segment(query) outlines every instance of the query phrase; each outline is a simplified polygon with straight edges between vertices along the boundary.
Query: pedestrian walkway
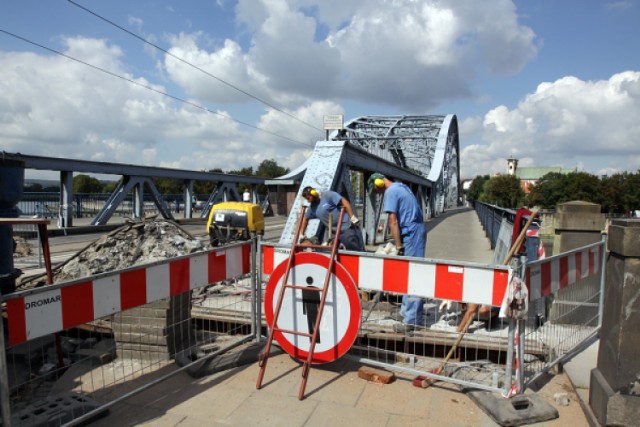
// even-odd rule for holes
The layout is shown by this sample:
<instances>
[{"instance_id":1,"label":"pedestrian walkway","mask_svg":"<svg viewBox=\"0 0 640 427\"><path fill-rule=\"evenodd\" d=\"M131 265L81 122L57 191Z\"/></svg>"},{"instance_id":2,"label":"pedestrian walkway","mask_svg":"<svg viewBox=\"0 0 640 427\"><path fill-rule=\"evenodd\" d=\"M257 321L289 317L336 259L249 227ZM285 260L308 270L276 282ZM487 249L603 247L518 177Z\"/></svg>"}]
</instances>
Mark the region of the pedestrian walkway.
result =
<instances>
[{"instance_id":1,"label":"pedestrian walkway","mask_svg":"<svg viewBox=\"0 0 640 427\"><path fill-rule=\"evenodd\" d=\"M497 425L460 389L450 384L438 383L426 389L411 386L411 377L400 375L391 384L381 384L367 381L358 377L359 364L346 357L325 365L314 366L311 370L304 400L297 399L301 378L301 364L284 353L270 358L262 390L255 389L259 367L254 364L215 374L205 378L195 379L183 372L112 408L109 415L90 425L103 427L120 426L178 426L182 427L209 426L401 426L436 426L457 427L480 426L487 427ZM538 425L584 427L588 424L566 375L558 375L551 378L537 393L558 408L560 418ZM556 406L553 397L557 393L566 393L569 389L569 406Z\"/></svg>"},{"instance_id":2,"label":"pedestrian walkway","mask_svg":"<svg viewBox=\"0 0 640 427\"><path fill-rule=\"evenodd\" d=\"M371 383L358 377L358 369L363 365L348 356L331 363L312 366L304 400L297 400L301 379L301 363L286 354L278 354L270 357L262 389L255 388L259 368L256 362L198 379L191 377L183 371L112 407L108 415L92 424L98 426L152 426L246 426L253 425L276 426L381 426L442 425L447 427L478 426L493 426L498 425L472 401L465 391L454 385L439 382L425 389L412 386L412 377L401 374L390 384ZM456 260L489 264L494 257L474 210L461 209L448 212L428 222L427 258ZM538 385L527 393L535 393L558 410L559 418L539 425L580 427L590 425L568 376L562 373L540 379ZM562 406L555 402L554 394L567 393L568 405ZM154 378L152 374L143 377L146 384ZM179 369L173 366L167 369Z\"/></svg>"}]
</instances>

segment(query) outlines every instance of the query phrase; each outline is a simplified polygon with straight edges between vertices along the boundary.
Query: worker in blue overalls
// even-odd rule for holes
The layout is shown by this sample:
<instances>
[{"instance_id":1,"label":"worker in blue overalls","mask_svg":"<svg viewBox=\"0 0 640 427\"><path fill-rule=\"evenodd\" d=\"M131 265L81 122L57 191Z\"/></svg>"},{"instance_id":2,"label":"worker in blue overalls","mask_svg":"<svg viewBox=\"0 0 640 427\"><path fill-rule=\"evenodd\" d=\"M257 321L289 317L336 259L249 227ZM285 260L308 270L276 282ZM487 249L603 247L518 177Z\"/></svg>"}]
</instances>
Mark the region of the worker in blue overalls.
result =
<instances>
[{"instance_id":1,"label":"worker in blue overalls","mask_svg":"<svg viewBox=\"0 0 640 427\"><path fill-rule=\"evenodd\" d=\"M373 173L368 180L368 192L374 191L380 194L384 194L383 209L388 215L389 228L394 239L398 255L410 256L423 258L425 255L427 235L421 208L415 196L407 185L393 180L379 173ZM403 323L394 325L394 332L403 333L412 331L422 320L424 309L424 301L422 297L411 295L403 295L400 313Z\"/></svg>"}]
</instances>

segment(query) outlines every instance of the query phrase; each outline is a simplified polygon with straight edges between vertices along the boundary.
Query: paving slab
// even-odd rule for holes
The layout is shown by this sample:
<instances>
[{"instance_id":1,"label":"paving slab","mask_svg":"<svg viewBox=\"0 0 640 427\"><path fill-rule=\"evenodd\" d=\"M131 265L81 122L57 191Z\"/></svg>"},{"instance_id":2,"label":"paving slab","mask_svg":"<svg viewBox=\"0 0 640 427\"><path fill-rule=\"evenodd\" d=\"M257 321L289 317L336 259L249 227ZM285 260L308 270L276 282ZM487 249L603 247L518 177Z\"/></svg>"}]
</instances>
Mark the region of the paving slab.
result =
<instances>
[{"instance_id":1,"label":"paving slab","mask_svg":"<svg viewBox=\"0 0 640 427\"><path fill-rule=\"evenodd\" d=\"M263 386L259 391L255 387L259 369L258 364L254 363L201 378L194 378L184 371L111 408L108 415L92 424L99 427L144 425L165 426L221 425L308 426L329 425L354 427L361 426L433 425L446 423L447 427L477 426L486 427L499 425L477 405L468 394L455 385L444 383L437 383L425 389L412 386L412 377L401 373L396 373L396 380L389 384L374 383L358 377L358 369L363 365L352 359L344 357L329 364L312 366L304 399L297 399L301 378L300 362L285 354L277 354L269 359ZM547 377L539 386L537 395L558 410L559 418L537 425L584 427L589 425L566 374ZM558 406L552 397L559 392L566 392L569 397L569 406Z\"/></svg>"}]
</instances>

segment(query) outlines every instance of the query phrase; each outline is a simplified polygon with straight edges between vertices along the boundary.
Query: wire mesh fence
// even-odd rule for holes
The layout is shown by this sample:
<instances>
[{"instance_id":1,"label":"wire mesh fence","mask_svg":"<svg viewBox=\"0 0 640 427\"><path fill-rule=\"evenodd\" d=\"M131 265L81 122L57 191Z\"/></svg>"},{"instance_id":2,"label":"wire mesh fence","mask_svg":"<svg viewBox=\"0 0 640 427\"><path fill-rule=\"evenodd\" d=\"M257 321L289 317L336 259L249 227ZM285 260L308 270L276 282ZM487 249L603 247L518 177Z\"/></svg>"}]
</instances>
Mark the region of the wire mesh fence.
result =
<instances>
[{"instance_id":1,"label":"wire mesh fence","mask_svg":"<svg viewBox=\"0 0 640 427\"><path fill-rule=\"evenodd\" d=\"M251 241L230 249L225 248L134 268L72 282L45 286L2 298L7 305L7 327L9 343L5 347L2 383L7 392L6 409L3 403L3 415L10 413L9 424L16 426L51 425L72 425L100 416L110 405L186 368L192 374L217 367L208 362L232 348L255 338L253 288L255 281L250 273ZM97 317L105 311L112 314ZM164 279L158 273L166 272Z\"/></svg>"},{"instance_id":2,"label":"wire mesh fence","mask_svg":"<svg viewBox=\"0 0 640 427\"><path fill-rule=\"evenodd\" d=\"M34 224L15 224L12 226L13 230L14 250L13 252L14 266L19 269L36 267L41 268L45 266L44 253L40 238L39 229L38 225Z\"/></svg>"},{"instance_id":3,"label":"wire mesh fence","mask_svg":"<svg viewBox=\"0 0 640 427\"><path fill-rule=\"evenodd\" d=\"M8 308L9 344L5 350L6 384L12 425L33 425L46 417L54 425L80 422L100 413L119 400L134 394L182 369L193 366L245 342L258 339L267 332L262 303L271 271L289 257L287 249L267 245L259 247L260 258L245 243L145 266L145 275L135 269L32 290L24 294L2 297ZM442 299L434 288L431 295L424 295L424 317L408 331L394 331L403 293L372 286L359 286L360 307L356 341L349 354L365 363L416 375L415 386L427 386L433 379L505 394L513 387L517 365L523 366L525 384L583 344L597 331L601 310L602 261L603 243L529 265L530 302L528 317L519 336L515 321L497 317L502 288L495 280L510 268L468 265L443 266L442 261L391 260L390 265L404 269L410 287L413 268L418 268L422 282L429 283L428 272L446 271L455 284L473 283L473 292L460 290L460 299ZM359 282L373 283L378 263L386 260L374 255L359 256L349 252L339 254L339 261ZM466 307L462 300L472 294L480 305L463 333L461 327ZM489 288L493 294L488 304L480 295ZM124 288L127 278L143 282ZM552 282L534 279L536 270ZM23 313L18 328L15 322L19 311ZM482 283L488 277L494 278L494 284ZM465 273L468 280L453 275ZM65 298L72 305L64 309Z\"/></svg>"},{"instance_id":4,"label":"wire mesh fence","mask_svg":"<svg viewBox=\"0 0 640 427\"><path fill-rule=\"evenodd\" d=\"M399 295L387 294L382 302L364 303L360 333L354 351L362 361L373 365L416 375L415 386L426 386L430 380L442 380L467 387L505 393L511 384L511 366L513 342L509 340L513 330L509 320L498 319L496 307L486 307L474 314L469 327L465 333L460 332L466 305L459 302L433 299L427 299L424 304L424 316L421 323L408 331L396 332L393 326L401 324Z\"/></svg>"},{"instance_id":5,"label":"wire mesh fence","mask_svg":"<svg viewBox=\"0 0 640 427\"><path fill-rule=\"evenodd\" d=\"M530 304L529 314L522 332L528 345L524 347L523 362L523 372L525 385L533 382L539 375L565 360L588 344L597 337L601 322L605 275L604 268L605 241L591 245L538 261L527 266L527 276L534 297Z\"/></svg>"}]
</instances>

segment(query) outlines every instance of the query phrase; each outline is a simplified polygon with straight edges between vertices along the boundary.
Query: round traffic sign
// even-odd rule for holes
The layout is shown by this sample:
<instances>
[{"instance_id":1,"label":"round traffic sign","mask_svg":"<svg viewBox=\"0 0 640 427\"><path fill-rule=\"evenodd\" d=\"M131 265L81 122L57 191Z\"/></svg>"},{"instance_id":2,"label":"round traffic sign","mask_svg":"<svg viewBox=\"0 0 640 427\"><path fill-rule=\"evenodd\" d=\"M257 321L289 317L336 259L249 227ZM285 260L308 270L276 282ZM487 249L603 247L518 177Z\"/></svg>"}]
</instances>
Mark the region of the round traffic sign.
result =
<instances>
[{"instance_id":1,"label":"round traffic sign","mask_svg":"<svg viewBox=\"0 0 640 427\"><path fill-rule=\"evenodd\" d=\"M360 300L356 285L347 270L340 263L334 262L335 268L330 277L325 304L311 363L317 364L330 362L344 355L351 347L357 335L360 325ZM322 293L315 290L285 288L277 324L280 329L312 334L314 330ZM322 290L329 267L330 259L327 255L314 252L300 252L295 255L287 284L305 286ZM266 318L269 327L273 327L276 308L288 262L286 259L276 267L267 284L264 301ZM311 341L309 337L283 332L276 330L273 337L287 353L300 360L306 360L309 353Z\"/></svg>"}]
</instances>

